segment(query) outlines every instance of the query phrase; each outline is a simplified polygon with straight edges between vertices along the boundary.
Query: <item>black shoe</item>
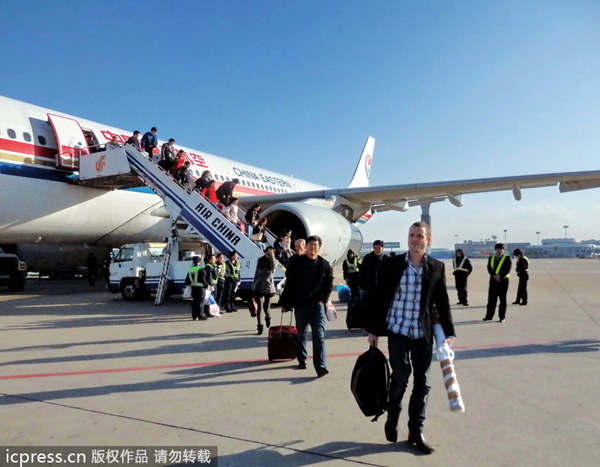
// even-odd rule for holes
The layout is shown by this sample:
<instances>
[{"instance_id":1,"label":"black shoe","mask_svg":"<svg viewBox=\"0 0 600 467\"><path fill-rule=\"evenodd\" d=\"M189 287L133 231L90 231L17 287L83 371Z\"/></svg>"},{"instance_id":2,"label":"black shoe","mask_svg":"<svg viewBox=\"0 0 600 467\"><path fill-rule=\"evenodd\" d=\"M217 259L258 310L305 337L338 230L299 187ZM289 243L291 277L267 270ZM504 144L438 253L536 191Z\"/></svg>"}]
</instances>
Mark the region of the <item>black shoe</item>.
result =
<instances>
[{"instance_id":1,"label":"black shoe","mask_svg":"<svg viewBox=\"0 0 600 467\"><path fill-rule=\"evenodd\" d=\"M518 305L522 306L527 306L527 303L525 302L523 302Z\"/></svg>"},{"instance_id":2,"label":"black shoe","mask_svg":"<svg viewBox=\"0 0 600 467\"><path fill-rule=\"evenodd\" d=\"M257 335L262 335L263 331L263 325L259 324L258 326L257 324Z\"/></svg>"},{"instance_id":3,"label":"black shoe","mask_svg":"<svg viewBox=\"0 0 600 467\"><path fill-rule=\"evenodd\" d=\"M520 304L519 301L516 301L511 303L514 305L519 305Z\"/></svg>"},{"instance_id":4,"label":"black shoe","mask_svg":"<svg viewBox=\"0 0 600 467\"><path fill-rule=\"evenodd\" d=\"M265 317L265 322L267 329L271 327L270 326L271 322L270 317Z\"/></svg>"},{"instance_id":5,"label":"black shoe","mask_svg":"<svg viewBox=\"0 0 600 467\"><path fill-rule=\"evenodd\" d=\"M232 313L232 310L227 310L226 308L226 313Z\"/></svg>"},{"instance_id":6,"label":"black shoe","mask_svg":"<svg viewBox=\"0 0 600 467\"><path fill-rule=\"evenodd\" d=\"M388 414L386 422L384 426L384 430L387 441L392 442L397 442L398 436L398 432L397 428L398 424L398 417L394 417Z\"/></svg>"},{"instance_id":7,"label":"black shoe","mask_svg":"<svg viewBox=\"0 0 600 467\"><path fill-rule=\"evenodd\" d=\"M303 370L307 369L307 366L305 361L299 361L298 368L298 369Z\"/></svg>"},{"instance_id":8,"label":"black shoe","mask_svg":"<svg viewBox=\"0 0 600 467\"><path fill-rule=\"evenodd\" d=\"M317 369L317 377L320 378L325 376L330 373L329 372L326 368L321 368Z\"/></svg>"},{"instance_id":9,"label":"black shoe","mask_svg":"<svg viewBox=\"0 0 600 467\"><path fill-rule=\"evenodd\" d=\"M424 454L430 454L434 452L435 448L428 444L422 434L415 435L409 432L408 439L408 443L415 447Z\"/></svg>"},{"instance_id":10,"label":"black shoe","mask_svg":"<svg viewBox=\"0 0 600 467\"><path fill-rule=\"evenodd\" d=\"M467 302L465 302L461 305L465 306L469 306L469 303Z\"/></svg>"},{"instance_id":11,"label":"black shoe","mask_svg":"<svg viewBox=\"0 0 600 467\"><path fill-rule=\"evenodd\" d=\"M501 319L500 318L499 323L504 323L505 321L505 319Z\"/></svg>"},{"instance_id":12,"label":"black shoe","mask_svg":"<svg viewBox=\"0 0 600 467\"><path fill-rule=\"evenodd\" d=\"M196 316L192 317L193 321L196 321L198 319L195 317Z\"/></svg>"},{"instance_id":13,"label":"black shoe","mask_svg":"<svg viewBox=\"0 0 600 467\"><path fill-rule=\"evenodd\" d=\"M492 319L491 317L487 317L487 316L483 318L483 321L491 321Z\"/></svg>"},{"instance_id":14,"label":"black shoe","mask_svg":"<svg viewBox=\"0 0 600 467\"><path fill-rule=\"evenodd\" d=\"M202 320L207 320L207 317L204 315L202 315L197 319Z\"/></svg>"},{"instance_id":15,"label":"black shoe","mask_svg":"<svg viewBox=\"0 0 600 467\"><path fill-rule=\"evenodd\" d=\"M464 302L460 302L460 301L455 304L457 305L462 305L463 303Z\"/></svg>"},{"instance_id":16,"label":"black shoe","mask_svg":"<svg viewBox=\"0 0 600 467\"><path fill-rule=\"evenodd\" d=\"M238 310L238 309L234 307L233 306L232 311L237 312Z\"/></svg>"}]
</instances>

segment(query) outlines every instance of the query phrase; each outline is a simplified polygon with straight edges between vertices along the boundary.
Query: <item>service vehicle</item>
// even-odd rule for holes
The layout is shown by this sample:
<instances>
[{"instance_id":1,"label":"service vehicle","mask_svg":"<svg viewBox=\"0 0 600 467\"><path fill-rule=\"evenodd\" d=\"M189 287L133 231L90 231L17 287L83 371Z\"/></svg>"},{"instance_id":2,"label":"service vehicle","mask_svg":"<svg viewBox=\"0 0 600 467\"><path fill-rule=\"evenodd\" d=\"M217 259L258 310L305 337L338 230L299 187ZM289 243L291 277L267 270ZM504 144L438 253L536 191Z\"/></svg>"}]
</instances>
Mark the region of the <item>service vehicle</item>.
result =
<instances>
[{"instance_id":1,"label":"service vehicle","mask_svg":"<svg viewBox=\"0 0 600 467\"><path fill-rule=\"evenodd\" d=\"M21 291L24 289L27 275L27 264L23 261L20 260L18 256L14 254L6 253L0 247L0 286L5 286L6 284L11 291Z\"/></svg>"}]
</instances>

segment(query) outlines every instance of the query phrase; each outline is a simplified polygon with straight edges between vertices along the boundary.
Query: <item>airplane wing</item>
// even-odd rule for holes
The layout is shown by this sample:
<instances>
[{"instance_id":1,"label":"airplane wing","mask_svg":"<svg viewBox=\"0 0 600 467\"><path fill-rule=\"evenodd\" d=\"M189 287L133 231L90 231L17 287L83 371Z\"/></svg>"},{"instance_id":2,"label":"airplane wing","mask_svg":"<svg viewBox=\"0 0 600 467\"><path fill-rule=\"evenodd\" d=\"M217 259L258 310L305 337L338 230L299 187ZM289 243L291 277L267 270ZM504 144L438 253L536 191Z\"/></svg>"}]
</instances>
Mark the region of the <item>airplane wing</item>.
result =
<instances>
[{"instance_id":1,"label":"airplane wing","mask_svg":"<svg viewBox=\"0 0 600 467\"><path fill-rule=\"evenodd\" d=\"M600 171L588 171L506 177L451 181L355 188L329 189L291 193L245 197L239 200L245 204L260 203L264 208L275 204L312 199L337 199L336 204L340 204L339 198L344 199L350 205L371 207L374 211L381 212L390 210L405 211L411 206L443 201L447 199L456 206L462 206L461 195L466 194L511 190L516 200L521 200L521 189L554 186L558 184L560 193L600 187Z\"/></svg>"}]
</instances>

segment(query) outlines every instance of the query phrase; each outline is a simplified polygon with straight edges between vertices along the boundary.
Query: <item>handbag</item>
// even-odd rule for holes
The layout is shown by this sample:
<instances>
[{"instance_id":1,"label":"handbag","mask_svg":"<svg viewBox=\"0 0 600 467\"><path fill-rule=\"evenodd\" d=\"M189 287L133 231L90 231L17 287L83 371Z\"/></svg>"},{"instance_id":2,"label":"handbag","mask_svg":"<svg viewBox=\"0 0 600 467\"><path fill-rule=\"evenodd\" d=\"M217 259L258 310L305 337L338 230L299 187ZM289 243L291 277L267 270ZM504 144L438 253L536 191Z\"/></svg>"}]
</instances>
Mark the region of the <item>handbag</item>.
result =
<instances>
[{"instance_id":1,"label":"handbag","mask_svg":"<svg viewBox=\"0 0 600 467\"><path fill-rule=\"evenodd\" d=\"M184 299L187 299L192 297L192 287L189 285L188 285L184 288L183 293L183 295L182 295Z\"/></svg>"},{"instance_id":2,"label":"handbag","mask_svg":"<svg viewBox=\"0 0 600 467\"><path fill-rule=\"evenodd\" d=\"M334 306L331 301L328 301L325 306L325 311L326 319L329 321L335 321L337 318L337 312Z\"/></svg>"},{"instance_id":3,"label":"handbag","mask_svg":"<svg viewBox=\"0 0 600 467\"><path fill-rule=\"evenodd\" d=\"M252 318L257 316L258 307L258 304L255 298L253 296L248 302L249 311Z\"/></svg>"}]
</instances>

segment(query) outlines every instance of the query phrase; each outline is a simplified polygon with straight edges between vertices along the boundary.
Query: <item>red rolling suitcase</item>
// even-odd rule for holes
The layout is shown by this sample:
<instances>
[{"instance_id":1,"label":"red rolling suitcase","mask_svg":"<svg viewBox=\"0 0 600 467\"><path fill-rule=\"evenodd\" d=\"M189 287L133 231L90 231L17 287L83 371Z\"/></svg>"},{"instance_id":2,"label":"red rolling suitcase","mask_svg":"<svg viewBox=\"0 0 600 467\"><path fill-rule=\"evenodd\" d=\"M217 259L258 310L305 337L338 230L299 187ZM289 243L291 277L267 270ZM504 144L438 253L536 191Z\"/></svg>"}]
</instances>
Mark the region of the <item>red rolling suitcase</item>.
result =
<instances>
[{"instance_id":1,"label":"red rolling suitcase","mask_svg":"<svg viewBox=\"0 0 600 467\"><path fill-rule=\"evenodd\" d=\"M281 318L281 324L278 326L273 326L269 329L268 342L268 358L270 361L281 360L294 360L296 357L296 346L297 330L295 326L292 326L293 312L290 311L290 325L283 325L283 311Z\"/></svg>"}]
</instances>

